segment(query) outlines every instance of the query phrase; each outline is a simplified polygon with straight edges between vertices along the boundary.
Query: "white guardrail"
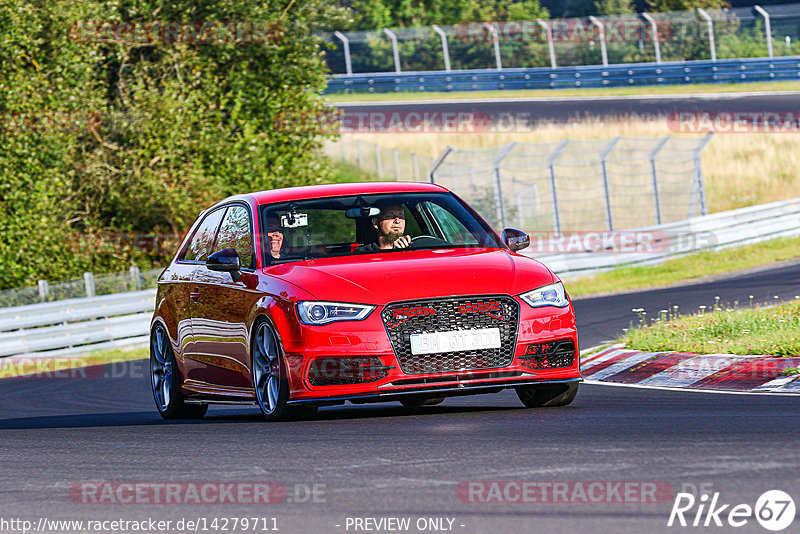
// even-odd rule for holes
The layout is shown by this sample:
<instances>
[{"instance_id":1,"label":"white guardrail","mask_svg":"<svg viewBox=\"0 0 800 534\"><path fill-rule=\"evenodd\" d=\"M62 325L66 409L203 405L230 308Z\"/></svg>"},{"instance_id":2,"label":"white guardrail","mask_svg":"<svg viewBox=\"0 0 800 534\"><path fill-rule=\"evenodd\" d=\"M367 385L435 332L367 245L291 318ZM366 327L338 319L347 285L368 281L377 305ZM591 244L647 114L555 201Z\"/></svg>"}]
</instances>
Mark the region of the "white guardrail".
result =
<instances>
[{"instance_id":1,"label":"white guardrail","mask_svg":"<svg viewBox=\"0 0 800 534\"><path fill-rule=\"evenodd\" d=\"M533 234L531 246L520 253L542 262L563 278L573 278L619 267L662 263L666 260L697 252L718 250L783 237L792 237L800 235L800 198L743 208L696 217L680 222L613 232L575 233L564 232L561 236L550 236L542 239Z\"/></svg>"},{"instance_id":2,"label":"white guardrail","mask_svg":"<svg viewBox=\"0 0 800 534\"><path fill-rule=\"evenodd\" d=\"M56 357L84 353L92 350L144 344L148 342L149 326L154 307L156 289L114 294L96 297L70 299L23 306L0 308L0 358L17 355Z\"/></svg>"},{"instance_id":3,"label":"white guardrail","mask_svg":"<svg viewBox=\"0 0 800 534\"><path fill-rule=\"evenodd\" d=\"M593 252L543 254L535 236L531 247L522 252L543 262L561 276L577 276L621 266L659 263L666 259L704 250L714 250L776 238L800 235L800 198L692 218L686 221L624 231L627 249L644 248L641 252L602 251L602 239L592 241L600 245ZM24 306L0 308L0 358L17 355L29 357L52 357L83 353L95 349L147 343L149 323L154 307L155 289L142 291L57 301ZM566 234L560 243L565 247L570 247L570 235Z\"/></svg>"}]
</instances>

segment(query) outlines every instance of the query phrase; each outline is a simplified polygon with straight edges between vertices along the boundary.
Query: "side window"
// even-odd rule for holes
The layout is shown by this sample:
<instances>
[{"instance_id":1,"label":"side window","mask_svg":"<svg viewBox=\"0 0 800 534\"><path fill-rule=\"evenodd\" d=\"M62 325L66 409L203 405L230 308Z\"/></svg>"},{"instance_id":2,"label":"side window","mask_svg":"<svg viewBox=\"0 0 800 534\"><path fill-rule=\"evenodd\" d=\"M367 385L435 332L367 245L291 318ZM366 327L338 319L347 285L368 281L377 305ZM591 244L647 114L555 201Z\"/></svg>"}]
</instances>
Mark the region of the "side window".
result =
<instances>
[{"instance_id":1,"label":"side window","mask_svg":"<svg viewBox=\"0 0 800 534\"><path fill-rule=\"evenodd\" d=\"M233 248L238 252L242 268L251 269L255 267L254 260L252 235L249 212L244 206L238 205L232 205L227 211L220 227L216 244L213 250L218 251L227 248Z\"/></svg>"},{"instance_id":2,"label":"side window","mask_svg":"<svg viewBox=\"0 0 800 534\"><path fill-rule=\"evenodd\" d=\"M424 234L429 232L424 232L421 228L414 213L411 212L408 205L404 205L405 219L406 223L405 234L413 236ZM416 205L415 210L418 214L418 205Z\"/></svg>"},{"instance_id":3,"label":"side window","mask_svg":"<svg viewBox=\"0 0 800 534\"><path fill-rule=\"evenodd\" d=\"M461 222L451 213L446 209L429 201L427 207L440 226L444 234L444 238L448 241L454 244L465 244L474 245L479 243L474 235L465 228Z\"/></svg>"},{"instance_id":4,"label":"side window","mask_svg":"<svg viewBox=\"0 0 800 534\"><path fill-rule=\"evenodd\" d=\"M208 214L200 224L195 233L181 260L196 262L204 262L210 253L211 254L215 239L217 230L225 209L221 208Z\"/></svg>"}]
</instances>

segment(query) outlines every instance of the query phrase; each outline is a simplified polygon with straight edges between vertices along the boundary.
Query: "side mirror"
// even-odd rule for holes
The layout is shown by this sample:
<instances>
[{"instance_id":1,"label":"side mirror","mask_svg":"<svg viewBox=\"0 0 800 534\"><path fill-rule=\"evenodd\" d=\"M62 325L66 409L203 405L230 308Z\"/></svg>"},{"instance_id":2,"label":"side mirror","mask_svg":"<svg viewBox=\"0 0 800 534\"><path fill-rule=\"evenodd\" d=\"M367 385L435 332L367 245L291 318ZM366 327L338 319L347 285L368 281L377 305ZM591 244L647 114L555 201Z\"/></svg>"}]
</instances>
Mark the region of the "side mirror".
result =
<instances>
[{"instance_id":1,"label":"side mirror","mask_svg":"<svg viewBox=\"0 0 800 534\"><path fill-rule=\"evenodd\" d=\"M502 236L503 242L508 246L511 251L516 251L524 249L530 245L530 239L529 235L522 231L512 228L508 228L503 231Z\"/></svg>"},{"instance_id":2,"label":"side mirror","mask_svg":"<svg viewBox=\"0 0 800 534\"><path fill-rule=\"evenodd\" d=\"M234 248L227 248L218 251L210 255L206 260L206 267L210 270L230 273L234 282L238 281L241 275L240 268L240 258L237 252Z\"/></svg>"}]
</instances>

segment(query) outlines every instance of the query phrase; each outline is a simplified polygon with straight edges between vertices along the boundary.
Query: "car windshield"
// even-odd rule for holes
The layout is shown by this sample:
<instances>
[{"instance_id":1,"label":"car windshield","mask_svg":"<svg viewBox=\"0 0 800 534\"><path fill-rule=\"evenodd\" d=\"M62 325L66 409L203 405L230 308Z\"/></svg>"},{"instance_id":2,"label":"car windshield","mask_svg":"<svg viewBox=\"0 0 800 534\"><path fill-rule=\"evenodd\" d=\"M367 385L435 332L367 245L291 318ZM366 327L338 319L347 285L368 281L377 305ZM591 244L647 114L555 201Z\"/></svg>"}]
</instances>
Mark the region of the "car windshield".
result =
<instances>
[{"instance_id":1,"label":"car windshield","mask_svg":"<svg viewBox=\"0 0 800 534\"><path fill-rule=\"evenodd\" d=\"M262 234L262 246L268 263L280 263L326 257L372 253L441 248L503 248L502 244L486 224L452 194L444 193L400 193L365 195L313 199L266 205L261 208ZM392 248L392 243L400 237L411 242L405 249Z\"/></svg>"}]
</instances>

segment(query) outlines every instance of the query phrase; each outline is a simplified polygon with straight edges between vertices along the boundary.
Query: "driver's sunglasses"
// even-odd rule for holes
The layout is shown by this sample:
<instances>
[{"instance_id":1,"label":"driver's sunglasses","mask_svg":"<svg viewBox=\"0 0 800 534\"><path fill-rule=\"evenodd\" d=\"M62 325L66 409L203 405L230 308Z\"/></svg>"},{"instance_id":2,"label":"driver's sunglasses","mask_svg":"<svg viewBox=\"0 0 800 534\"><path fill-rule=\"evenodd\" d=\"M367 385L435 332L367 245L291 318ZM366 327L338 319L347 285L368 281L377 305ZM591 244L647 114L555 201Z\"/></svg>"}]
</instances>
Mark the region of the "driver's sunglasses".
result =
<instances>
[{"instance_id":1,"label":"driver's sunglasses","mask_svg":"<svg viewBox=\"0 0 800 534\"><path fill-rule=\"evenodd\" d=\"M398 219L405 220L405 215L403 214L392 215L390 214L385 214L387 215L382 215L379 220L381 221L392 220Z\"/></svg>"}]
</instances>

